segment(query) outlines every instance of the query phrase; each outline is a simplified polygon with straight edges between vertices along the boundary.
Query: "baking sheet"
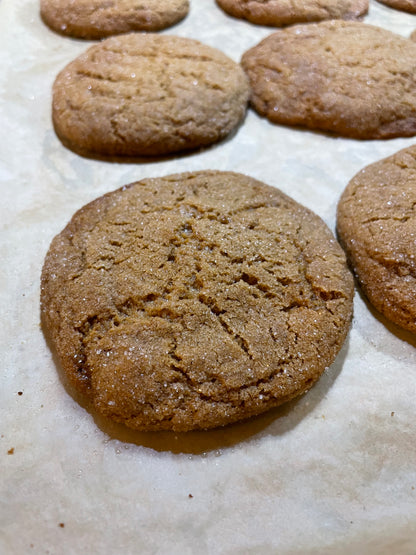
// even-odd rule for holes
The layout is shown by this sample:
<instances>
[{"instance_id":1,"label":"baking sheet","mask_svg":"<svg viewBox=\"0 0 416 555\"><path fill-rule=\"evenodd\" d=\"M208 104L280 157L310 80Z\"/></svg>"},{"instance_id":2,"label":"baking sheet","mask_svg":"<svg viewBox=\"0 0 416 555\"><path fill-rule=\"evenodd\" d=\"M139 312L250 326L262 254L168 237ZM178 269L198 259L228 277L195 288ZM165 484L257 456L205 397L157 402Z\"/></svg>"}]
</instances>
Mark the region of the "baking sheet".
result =
<instances>
[{"instance_id":1,"label":"baking sheet","mask_svg":"<svg viewBox=\"0 0 416 555\"><path fill-rule=\"evenodd\" d=\"M56 35L41 23L36 0L0 0L0 103L1 260L0 285L2 328L0 336L0 553L5 554L271 554L317 554L416 555L416 337L397 328L372 310L357 291L355 298L355 315L350 335L334 364L306 396L250 421L214 431L185 434L139 434L106 423L90 414L68 394L39 325L39 275L49 243L79 207L101 194L141 178L210 168L243 172L279 188L319 214L334 230L337 199L351 177L362 167L414 143L415 139L361 142L272 125L251 111L237 133L221 144L203 151L162 161L137 164L117 164L85 159L63 148L52 130L50 112L52 83L59 70L90 44ZM210 0L192 0L191 13L182 23L164 32L196 38L221 49L235 60L273 30L228 17ZM373 1L366 21L408 36L416 26L416 16L395 11Z\"/></svg>"}]
</instances>

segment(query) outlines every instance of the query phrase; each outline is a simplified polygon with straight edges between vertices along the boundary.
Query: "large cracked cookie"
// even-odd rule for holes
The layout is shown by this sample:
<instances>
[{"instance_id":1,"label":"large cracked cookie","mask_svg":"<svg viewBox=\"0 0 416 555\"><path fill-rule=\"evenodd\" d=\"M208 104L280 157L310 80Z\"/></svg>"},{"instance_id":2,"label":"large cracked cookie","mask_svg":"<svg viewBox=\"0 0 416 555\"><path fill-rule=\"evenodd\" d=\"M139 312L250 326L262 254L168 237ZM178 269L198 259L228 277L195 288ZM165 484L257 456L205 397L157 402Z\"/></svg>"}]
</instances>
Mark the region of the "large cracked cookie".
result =
<instances>
[{"instance_id":1,"label":"large cracked cookie","mask_svg":"<svg viewBox=\"0 0 416 555\"><path fill-rule=\"evenodd\" d=\"M83 155L105 157L133 157L163 155L210 145L224 138L233 131L244 118L249 94L247 78L239 65L218 50L191 39L167 35L145 34L129 34L110 38L90 48L61 71L53 85L53 120L55 129L62 142L71 149Z\"/></svg>"},{"instance_id":2,"label":"large cracked cookie","mask_svg":"<svg viewBox=\"0 0 416 555\"><path fill-rule=\"evenodd\" d=\"M274 26L278 27L298 23L303 23L320 21L330 19L356 19L366 14L368 10L368 0L308 0L300 2L293 2L293 0L217 0L218 5L225 11L231 15L238 18L245 19L256 24Z\"/></svg>"},{"instance_id":3,"label":"large cracked cookie","mask_svg":"<svg viewBox=\"0 0 416 555\"><path fill-rule=\"evenodd\" d=\"M189 0L99 0L40 0L40 10L42 18L48 26L59 33L77 38L90 39L100 39L112 35L126 33L134 31L157 31L173 25L183 19L189 11Z\"/></svg>"},{"instance_id":4,"label":"large cracked cookie","mask_svg":"<svg viewBox=\"0 0 416 555\"><path fill-rule=\"evenodd\" d=\"M338 233L358 280L371 303L389 319L406 329L416 333L416 146L412 146L365 168L352 179L343 193L338 206Z\"/></svg>"},{"instance_id":5,"label":"large cracked cookie","mask_svg":"<svg viewBox=\"0 0 416 555\"><path fill-rule=\"evenodd\" d=\"M358 22L326 21L320 23L294 26L276 32L245 53L242 60L243 67L248 75L252 88L251 104L259 113L275 123L304 126L308 128L330 131L342 136L360 139L384 139L399 136L412 136L416 134L416 43L381 28Z\"/></svg>"},{"instance_id":6,"label":"large cracked cookie","mask_svg":"<svg viewBox=\"0 0 416 555\"><path fill-rule=\"evenodd\" d=\"M274 188L238 173L206 171L142 180L99 198L78 211L64 230L52 242L42 271L41 306L43 323L54 344L65 373L76 388L88 396L98 411L110 418L139 430L184 430L212 428L255 415L307 391L334 359L347 335L352 312L353 282L342 250L321 218Z\"/></svg>"}]
</instances>

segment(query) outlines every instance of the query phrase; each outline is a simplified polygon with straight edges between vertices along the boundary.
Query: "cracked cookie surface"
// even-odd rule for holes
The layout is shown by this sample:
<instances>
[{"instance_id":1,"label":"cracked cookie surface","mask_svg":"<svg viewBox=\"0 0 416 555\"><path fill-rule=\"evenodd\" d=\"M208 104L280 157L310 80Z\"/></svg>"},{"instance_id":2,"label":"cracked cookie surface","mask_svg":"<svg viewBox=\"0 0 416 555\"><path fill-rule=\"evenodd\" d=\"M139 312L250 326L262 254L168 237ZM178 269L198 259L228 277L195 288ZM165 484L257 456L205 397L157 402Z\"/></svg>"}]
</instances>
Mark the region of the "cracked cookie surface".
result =
<instances>
[{"instance_id":1,"label":"cracked cookie surface","mask_svg":"<svg viewBox=\"0 0 416 555\"><path fill-rule=\"evenodd\" d=\"M61 71L54 83L52 113L55 131L63 143L80 154L107 157L131 157L164 155L210 145L224 138L235 129L244 117L248 101L249 89L247 79L241 67L221 52L195 40L167 35L143 34L130 34L110 38L90 48Z\"/></svg>"},{"instance_id":2,"label":"cracked cookie surface","mask_svg":"<svg viewBox=\"0 0 416 555\"><path fill-rule=\"evenodd\" d=\"M368 9L368 0L308 0L301 2L295 2L292 0L217 0L218 5L225 11L231 15L238 18L245 19L256 24L272 26L276 27L298 23L315 22L330 19L356 19L367 13Z\"/></svg>"},{"instance_id":3,"label":"cracked cookie surface","mask_svg":"<svg viewBox=\"0 0 416 555\"><path fill-rule=\"evenodd\" d=\"M249 77L252 89L251 102L256 111L276 123L301 126L333 132L339 135L360 139L382 139L400 136L412 136L416 134L416 45L411 41L381 28L358 22L327 21L319 23L293 26L276 32L245 53L242 59L242 65Z\"/></svg>"},{"instance_id":4,"label":"cracked cookie surface","mask_svg":"<svg viewBox=\"0 0 416 555\"><path fill-rule=\"evenodd\" d=\"M76 388L90 398L98 411L110 418L139 430L177 430L204 429L227 424L265 411L306 391L333 361L347 335L352 313L353 281L340 246L320 218L279 191L249 177L231 172L204 171L143 180L98 198L78 211L64 230L53 240L43 267L41 293L42 320L61 361L64 372Z\"/></svg>"},{"instance_id":5,"label":"cracked cookie surface","mask_svg":"<svg viewBox=\"0 0 416 555\"><path fill-rule=\"evenodd\" d=\"M90 39L100 39L112 35L126 33L134 31L157 31L173 25L183 19L189 11L189 0L54 0L40 0L40 10L43 21L51 28L59 33L77 38Z\"/></svg>"},{"instance_id":6,"label":"cracked cookie surface","mask_svg":"<svg viewBox=\"0 0 416 555\"><path fill-rule=\"evenodd\" d=\"M340 199L338 207L337 225L338 233L358 280L371 303L388 318L400 326L416 333L416 145L366 167L351 180Z\"/></svg>"}]
</instances>

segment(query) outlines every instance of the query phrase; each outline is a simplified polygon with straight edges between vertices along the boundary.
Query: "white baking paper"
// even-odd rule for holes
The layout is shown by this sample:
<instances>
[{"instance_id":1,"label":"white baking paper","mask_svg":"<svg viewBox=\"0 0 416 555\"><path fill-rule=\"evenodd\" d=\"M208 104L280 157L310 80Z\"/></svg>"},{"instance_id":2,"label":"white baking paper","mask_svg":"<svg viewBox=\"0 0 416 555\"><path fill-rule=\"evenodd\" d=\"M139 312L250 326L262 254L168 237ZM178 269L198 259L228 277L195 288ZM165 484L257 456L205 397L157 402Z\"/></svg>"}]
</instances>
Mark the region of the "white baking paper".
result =
<instances>
[{"instance_id":1,"label":"white baking paper","mask_svg":"<svg viewBox=\"0 0 416 555\"><path fill-rule=\"evenodd\" d=\"M359 555L416 555L416 336L399 330L374 311L357 291L355 298L355 314L351 332L338 358L313 389L300 399L248 422L209 432L182 434L133 433L95 418L74 400L64 386L39 324L39 276L48 245L77 209L95 197L141 178L209 168L242 172L277 187L317 212L334 230L336 203L348 180L364 166L414 143L416 138L381 141L355 141L270 124L251 111L234 137L208 150L162 161L137 164L106 163L79 157L61 145L51 126L51 85L59 70L88 47L89 43L56 35L41 22L37 0L0 0L0 226L1 363L0 378L0 554L114 555L146 554ZM222 50L238 62L243 52L274 31L226 16L212 0L193 0L189 17L166 33L196 38ZM416 17L372 1L365 21L408 36L416 26Z\"/></svg>"}]
</instances>

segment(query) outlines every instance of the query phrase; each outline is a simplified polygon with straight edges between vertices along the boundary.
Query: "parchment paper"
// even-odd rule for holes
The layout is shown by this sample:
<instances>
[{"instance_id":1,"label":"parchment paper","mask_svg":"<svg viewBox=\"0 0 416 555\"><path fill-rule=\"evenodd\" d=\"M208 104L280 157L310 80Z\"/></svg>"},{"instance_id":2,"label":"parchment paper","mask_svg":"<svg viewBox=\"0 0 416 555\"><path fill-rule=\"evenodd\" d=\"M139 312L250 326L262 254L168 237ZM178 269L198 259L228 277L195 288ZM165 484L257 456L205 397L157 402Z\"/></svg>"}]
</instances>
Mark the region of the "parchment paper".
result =
<instances>
[{"instance_id":1,"label":"parchment paper","mask_svg":"<svg viewBox=\"0 0 416 555\"><path fill-rule=\"evenodd\" d=\"M52 131L50 110L52 84L57 72L90 44L56 35L41 23L37 0L0 0L0 135L1 309L2 313L0 391L0 554L293 554L414 555L416 551L416 337L395 327L371 309L357 291L355 298L355 314L351 332L338 358L313 389L301 399L248 422L205 433L177 434L137 434L106 424L79 405L65 387L39 324L39 276L48 245L79 207L103 193L144 177L208 168L239 171L276 186L317 212L334 230L336 203L348 180L364 166L412 144L416 139L359 142L273 125L250 111L236 134L222 144L187 156L140 164L117 164L84 159L64 148ZM227 17L212 0L193 0L190 14L182 23L164 32L195 38L220 49L238 62L243 52L274 30ZM374 1L365 20L409 37L416 25L416 16L392 10Z\"/></svg>"}]
</instances>

